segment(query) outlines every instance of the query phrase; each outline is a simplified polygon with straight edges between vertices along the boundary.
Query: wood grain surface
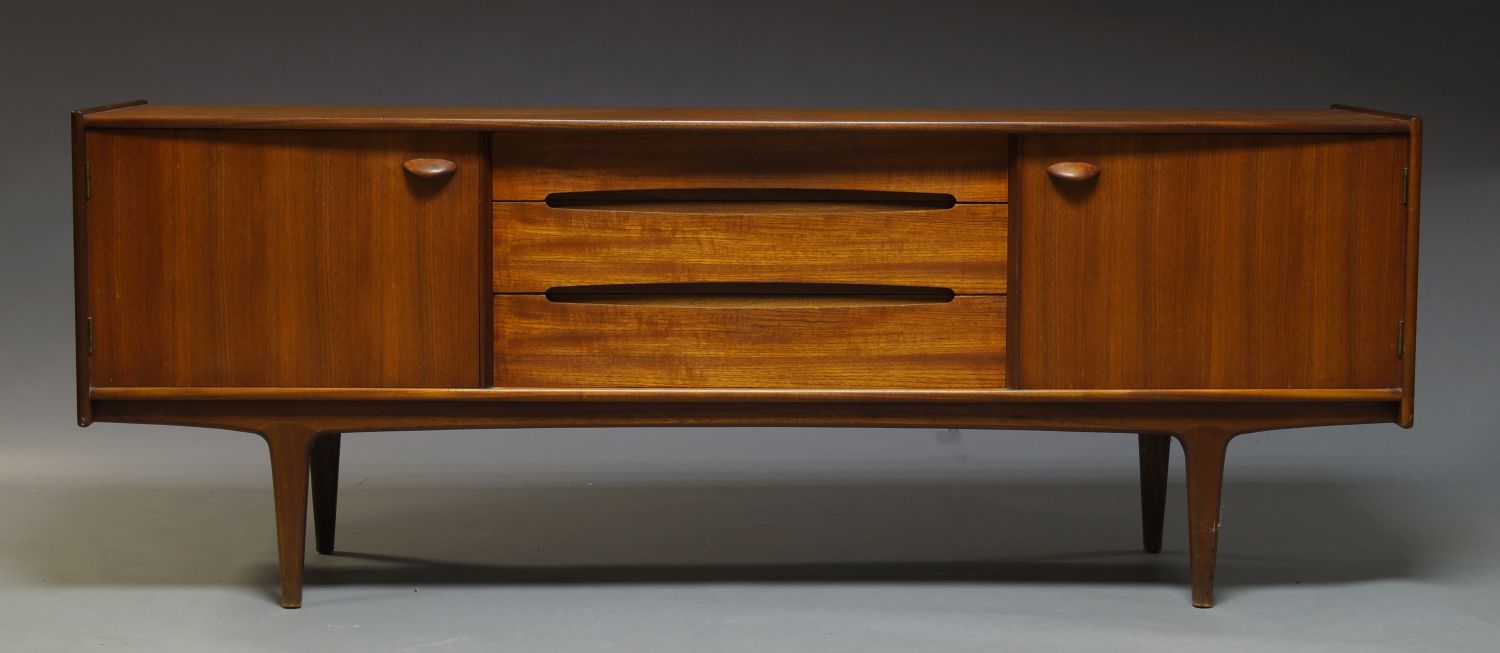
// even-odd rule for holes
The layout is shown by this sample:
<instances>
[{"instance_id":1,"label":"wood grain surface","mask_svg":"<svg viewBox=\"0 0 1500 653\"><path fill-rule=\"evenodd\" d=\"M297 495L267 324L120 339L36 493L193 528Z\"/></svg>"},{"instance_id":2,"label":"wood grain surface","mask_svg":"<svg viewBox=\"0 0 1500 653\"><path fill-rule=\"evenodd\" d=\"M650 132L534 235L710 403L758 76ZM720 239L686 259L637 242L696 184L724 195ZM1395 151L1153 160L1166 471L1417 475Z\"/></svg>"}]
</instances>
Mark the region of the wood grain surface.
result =
<instances>
[{"instance_id":1,"label":"wood grain surface","mask_svg":"<svg viewBox=\"0 0 1500 653\"><path fill-rule=\"evenodd\" d=\"M757 133L741 131L624 131L596 130L559 132L505 132L492 135L493 194L496 200L545 200L552 193L678 189L795 189L902 192L946 194L961 202L1005 202L1007 181L1007 135L964 132L929 134L830 131Z\"/></svg>"},{"instance_id":2,"label":"wood grain surface","mask_svg":"<svg viewBox=\"0 0 1500 653\"><path fill-rule=\"evenodd\" d=\"M493 205L494 290L501 293L544 292L556 286L690 282L789 282L908 285L948 288L960 294L1003 294L1006 289L1006 205L957 205L947 209L845 206L743 202L656 204L595 209L553 208L541 203L504 202Z\"/></svg>"},{"instance_id":3,"label":"wood grain surface","mask_svg":"<svg viewBox=\"0 0 1500 653\"><path fill-rule=\"evenodd\" d=\"M95 386L324 386L476 387L480 382L481 259L488 256L487 243L480 242L482 152L480 136L460 133L92 130L87 136L93 187L89 207L90 304L95 330L92 381ZM402 171L402 162L421 155L457 161L456 175L446 180L420 180Z\"/></svg>"},{"instance_id":4,"label":"wood grain surface","mask_svg":"<svg viewBox=\"0 0 1500 653\"><path fill-rule=\"evenodd\" d=\"M89 309L88 207L91 194L91 171L88 163L86 121L90 115L146 103L143 99L81 109L70 114L70 141L72 184L73 254L75 355L75 383L77 423L85 427L93 423L92 406L89 393L91 385L92 327Z\"/></svg>"},{"instance_id":5,"label":"wood grain surface","mask_svg":"<svg viewBox=\"0 0 1500 653\"><path fill-rule=\"evenodd\" d=\"M820 304L818 298L789 300L782 304L675 306L552 302L538 295L497 295L496 302L495 385L500 386L575 387L892 388L999 388L1005 386L1005 299L1001 296L958 296L950 302L870 305Z\"/></svg>"},{"instance_id":6,"label":"wood grain surface","mask_svg":"<svg viewBox=\"0 0 1500 653\"><path fill-rule=\"evenodd\" d=\"M1224 111L631 109L492 109L118 105L73 115L79 420L196 426L258 432L270 446L283 607L301 606L309 477L320 552L333 551L341 434L361 431L512 427L843 426L1104 431L1138 433L1144 548L1160 550L1171 436L1182 444L1187 475L1188 551L1194 606L1212 606L1227 444L1239 434L1279 428L1412 421L1421 122L1410 116L1361 109Z\"/></svg>"},{"instance_id":7,"label":"wood grain surface","mask_svg":"<svg viewBox=\"0 0 1500 653\"><path fill-rule=\"evenodd\" d=\"M849 129L891 131L988 131L1012 133L1140 132L1145 133L1227 132L1312 133L1363 132L1407 132L1406 120L1362 112L1333 109L856 109L606 108L393 107L214 105L178 105L152 104L107 112L90 117L90 125L104 127L249 128L308 129L404 129L472 131L600 129L622 130L714 130L729 129L765 131Z\"/></svg>"},{"instance_id":8,"label":"wood grain surface","mask_svg":"<svg viewBox=\"0 0 1500 653\"><path fill-rule=\"evenodd\" d=\"M1401 362L1395 353L1405 291L1406 211L1400 198L1408 141L1403 135L1228 136L1027 136L1021 142L1015 257L1019 257L1016 346L1017 388L1387 388L1401 386ZM1083 183L1053 181L1044 170L1056 161L1090 161L1102 169L1095 180Z\"/></svg>"},{"instance_id":9,"label":"wood grain surface","mask_svg":"<svg viewBox=\"0 0 1500 653\"><path fill-rule=\"evenodd\" d=\"M878 401L945 404L956 403L1226 403L1297 403L1359 402L1397 404L1401 397L1400 389L1218 389L1092 390L983 389L840 389L668 388L543 388L511 387L464 388L362 388L132 387L105 387L92 389L94 400L205 401L354 401L511 402L609 403L661 401L665 402L822 403L852 403Z\"/></svg>"}]
</instances>

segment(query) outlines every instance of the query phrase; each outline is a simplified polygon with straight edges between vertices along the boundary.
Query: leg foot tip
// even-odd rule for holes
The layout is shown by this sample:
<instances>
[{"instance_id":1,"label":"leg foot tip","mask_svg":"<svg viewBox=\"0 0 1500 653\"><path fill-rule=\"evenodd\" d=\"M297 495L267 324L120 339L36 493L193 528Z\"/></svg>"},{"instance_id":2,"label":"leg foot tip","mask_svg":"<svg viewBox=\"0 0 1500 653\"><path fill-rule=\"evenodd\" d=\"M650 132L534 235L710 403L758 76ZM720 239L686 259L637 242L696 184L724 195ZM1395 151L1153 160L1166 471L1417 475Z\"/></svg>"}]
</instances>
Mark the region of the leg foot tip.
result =
<instances>
[{"instance_id":1,"label":"leg foot tip","mask_svg":"<svg viewBox=\"0 0 1500 653\"><path fill-rule=\"evenodd\" d=\"M281 600L281 606L285 609L299 609L302 605L301 599L295 601Z\"/></svg>"},{"instance_id":2,"label":"leg foot tip","mask_svg":"<svg viewBox=\"0 0 1500 653\"><path fill-rule=\"evenodd\" d=\"M1193 607L1202 609L1206 609L1214 607L1214 601L1211 599L1203 600L1199 599L1195 599L1191 602Z\"/></svg>"}]
</instances>

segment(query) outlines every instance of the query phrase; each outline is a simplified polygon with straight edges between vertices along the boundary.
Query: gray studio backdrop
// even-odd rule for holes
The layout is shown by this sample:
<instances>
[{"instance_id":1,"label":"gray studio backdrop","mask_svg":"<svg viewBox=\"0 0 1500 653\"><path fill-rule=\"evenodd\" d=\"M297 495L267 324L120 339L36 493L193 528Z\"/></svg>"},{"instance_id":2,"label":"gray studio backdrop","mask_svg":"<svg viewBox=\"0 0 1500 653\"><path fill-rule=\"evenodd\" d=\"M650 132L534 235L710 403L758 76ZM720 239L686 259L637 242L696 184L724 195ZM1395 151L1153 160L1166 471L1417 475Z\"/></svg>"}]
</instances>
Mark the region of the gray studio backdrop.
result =
<instances>
[{"instance_id":1,"label":"gray studio backdrop","mask_svg":"<svg viewBox=\"0 0 1500 653\"><path fill-rule=\"evenodd\" d=\"M1496 23L1480 3L1293 3L1282 9L1262 3L915 2L599 2L367 2L325 7L317 3L137 2L32 2L0 8L0 355L0 477L147 483L269 481L264 445L252 435L204 430L100 424L84 430L74 427L68 111L137 97L160 103L884 107L1317 107L1337 102L1418 114L1426 119L1417 418L1413 431L1382 424L1245 436L1230 451L1229 482L1273 476L1325 479L1402 476L1495 493L1489 479L1500 452L1500 366L1496 366L1500 265L1495 152L1499 152ZM493 480L751 483L988 478L1134 474L1135 439L1109 435L849 429L606 429L361 435L344 440L347 479L416 479L440 487L439 472Z\"/></svg>"}]
</instances>

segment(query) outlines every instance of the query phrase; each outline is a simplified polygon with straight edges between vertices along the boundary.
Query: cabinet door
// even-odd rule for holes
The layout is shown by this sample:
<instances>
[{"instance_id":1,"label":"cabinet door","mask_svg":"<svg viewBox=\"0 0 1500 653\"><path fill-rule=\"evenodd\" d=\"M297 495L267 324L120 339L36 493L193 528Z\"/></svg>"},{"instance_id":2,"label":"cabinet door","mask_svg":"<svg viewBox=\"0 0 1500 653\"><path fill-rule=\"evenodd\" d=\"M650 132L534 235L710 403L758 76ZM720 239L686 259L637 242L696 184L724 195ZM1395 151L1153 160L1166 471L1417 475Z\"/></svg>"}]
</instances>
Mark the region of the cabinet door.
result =
<instances>
[{"instance_id":1,"label":"cabinet door","mask_svg":"<svg viewBox=\"0 0 1500 653\"><path fill-rule=\"evenodd\" d=\"M90 382L96 386L378 387L478 387L488 327L480 322L486 301L481 262L488 253L482 222L484 165L479 134L402 132L196 130L99 130L87 134L92 193L88 203L89 310L95 330ZM428 179L404 171L403 163L414 158L446 159L457 164L452 175Z\"/></svg>"},{"instance_id":2,"label":"cabinet door","mask_svg":"<svg viewBox=\"0 0 1500 653\"><path fill-rule=\"evenodd\" d=\"M1016 387L1070 389L1175 388L1389 388L1401 385L1397 338L1404 288L1405 214L1402 193L1407 140L1397 135L1051 135L1022 138L1013 226L1018 260L1013 341ZM1084 182L1052 178L1047 169L1058 161L1096 164L1098 176Z\"/></svg>"}]
</instances>

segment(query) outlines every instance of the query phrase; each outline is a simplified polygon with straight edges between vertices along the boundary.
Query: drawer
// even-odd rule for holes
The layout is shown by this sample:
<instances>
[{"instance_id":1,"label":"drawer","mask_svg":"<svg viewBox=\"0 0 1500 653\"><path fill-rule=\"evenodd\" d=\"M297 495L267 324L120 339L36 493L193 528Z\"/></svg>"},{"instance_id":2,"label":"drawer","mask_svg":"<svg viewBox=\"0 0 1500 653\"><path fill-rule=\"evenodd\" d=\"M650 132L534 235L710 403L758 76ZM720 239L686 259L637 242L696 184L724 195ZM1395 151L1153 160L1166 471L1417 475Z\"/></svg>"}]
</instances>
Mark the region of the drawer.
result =
<instances>
[{"instance_id":1,"label":"drawer","mask_svg":"<svg viewBox=\"0 0 1500 653\"><path fill-rule=\"evenodd\" d=\"M535 201L563 193L727 189L826 190L940 194L961 202L1007 202L1008 137L1003 134L971 132L909 133L850 130L789 131L766 133L720 130L661 130L627 131L579 130L562 132L503 132L492 135L492 194L496 200Z\"/></svg>"},{"instance_id":2,"label":"drawer","mask_svg":"<svg viewBox=\"0 0 1500 653\"><path fill-rule=\"evenodd\" d=\"M494 253L493 284L498 293L537 293L561 286L621 284L717 282L849 283L941 287L959 294L1002 294L1006 292L1007 205L955 205L950 208L917 208L875 203L823 204L781 204L756 202L601 204L583 208L560 208L541 203L500 203L493 206Z\"/></svg>"},{"instance_id":3,"label":"drawer","mask_svg":"<svg viewBox=\"0 0 1500 653\"><path fill-rule=\"evenodd\" d=\"M923 301L871 296L813 297L721 297L665 296L554 302L544 295L497 295L494 304L495 342L494 377L496 386L521 387L838 388L1001 388L1005 386L1005 296L952 296L946 301Z\"/></svg>"}]
</instances>

